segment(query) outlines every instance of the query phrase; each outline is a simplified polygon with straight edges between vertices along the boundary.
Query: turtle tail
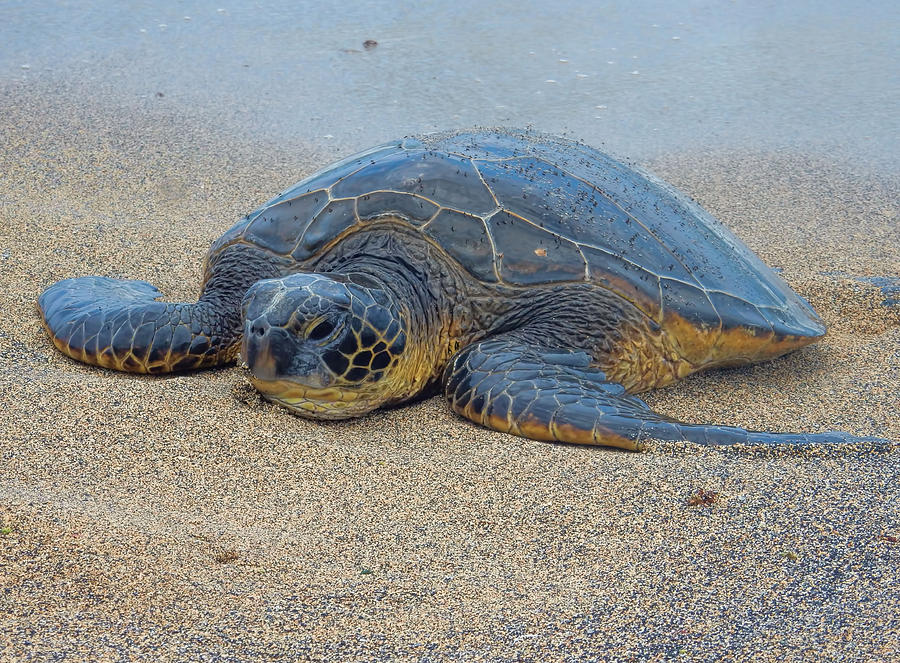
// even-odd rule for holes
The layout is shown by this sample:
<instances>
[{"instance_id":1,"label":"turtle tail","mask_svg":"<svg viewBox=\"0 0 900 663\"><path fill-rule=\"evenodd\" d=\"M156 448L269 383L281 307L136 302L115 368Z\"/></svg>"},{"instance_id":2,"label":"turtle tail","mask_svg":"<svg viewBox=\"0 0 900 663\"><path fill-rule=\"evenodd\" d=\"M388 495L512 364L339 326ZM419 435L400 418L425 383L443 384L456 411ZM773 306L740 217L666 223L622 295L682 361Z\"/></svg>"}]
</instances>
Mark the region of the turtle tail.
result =
<instances>
[{"instance_id":1,"label":"turtle tail","mask_svg":"<svg viewBox=\"0 0 900 663\"><path fill-rule=\"evenodd\" d=\"M196 303L175 303L156 301L162 294L146 281L113 279L104 277L81 277L61 281L47 288L39 297L38 304L43 323L56 347L65 354L79 361L107 368L134 373L162 373L214 366L234 360L238 351L241 331L239 303L202 298Z\"/></svg>"}]
</instances>

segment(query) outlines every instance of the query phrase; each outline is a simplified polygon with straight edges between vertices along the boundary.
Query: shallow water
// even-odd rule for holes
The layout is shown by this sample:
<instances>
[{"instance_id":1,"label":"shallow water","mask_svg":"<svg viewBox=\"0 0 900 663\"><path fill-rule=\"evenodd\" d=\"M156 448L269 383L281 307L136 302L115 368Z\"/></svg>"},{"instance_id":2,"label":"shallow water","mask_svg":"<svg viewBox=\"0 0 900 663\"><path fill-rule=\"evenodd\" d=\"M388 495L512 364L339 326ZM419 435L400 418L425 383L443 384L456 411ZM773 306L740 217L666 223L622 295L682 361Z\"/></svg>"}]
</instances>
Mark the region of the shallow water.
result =
<instances>
[{"instance_id":1,"label":"shallow water","mask_svg":"<svg viewBox=\"0 0 900 663\"><path fill-rule=\"evenodd\" d=\"M86 96L127 110L159 108L213 120L231 132L267 141L351 150L408 133L468 125L530 125L552 132L566 132L630 157L651 158L664 152L714 148L769 149L824 153L894 170L898 163L900 88L897 60L900 11L895 1L730 2L645 0L626 2L526 1L427 3L371 1L349 3L193 1L175 3L90 1L76 3L43 1L0 3L0 84L54 89L77 100Z\"/></svg>"}]
</instances>

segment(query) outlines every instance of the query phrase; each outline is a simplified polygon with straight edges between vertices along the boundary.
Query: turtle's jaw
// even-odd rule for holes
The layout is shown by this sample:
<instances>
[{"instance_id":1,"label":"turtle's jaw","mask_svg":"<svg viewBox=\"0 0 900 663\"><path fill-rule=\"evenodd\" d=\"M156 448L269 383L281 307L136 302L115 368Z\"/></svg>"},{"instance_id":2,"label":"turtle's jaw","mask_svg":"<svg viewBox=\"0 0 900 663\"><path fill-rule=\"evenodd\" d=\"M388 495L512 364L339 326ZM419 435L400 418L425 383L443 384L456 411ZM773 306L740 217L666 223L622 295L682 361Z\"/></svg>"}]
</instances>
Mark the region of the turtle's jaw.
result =
<instances>
[{"instance_id":1,"label":"turtle's jaw","mask_svg":"<svg viewBox=\"0 0 900 663\"><path fill-rule=\"evenodd\" d=\"M286 342L284 331L273 328L262 335L245 334L242 350L242 356L247 365L249 381L266 399L284 407L301 416L316 419L341 419L360 416L376 408L378 404L371 404L357 385L340 385L330 373L313 356L295 356L293 345Z\"/></svg>"},{"instance_id":2,"label":"turtle's jaw","mask_svg":"<svg viewBox=\"0 0 900 663\"><path fill-rule=\"evenodd\" d=\"M351 418L363 415L378 407L378 404L372 404L357 391L332 386L328 387L312 387L290 379L261 379L251 373L249 379L252 385L267 399L303 417L324 420L335 420Z\"/></svg>"}]
</instances>

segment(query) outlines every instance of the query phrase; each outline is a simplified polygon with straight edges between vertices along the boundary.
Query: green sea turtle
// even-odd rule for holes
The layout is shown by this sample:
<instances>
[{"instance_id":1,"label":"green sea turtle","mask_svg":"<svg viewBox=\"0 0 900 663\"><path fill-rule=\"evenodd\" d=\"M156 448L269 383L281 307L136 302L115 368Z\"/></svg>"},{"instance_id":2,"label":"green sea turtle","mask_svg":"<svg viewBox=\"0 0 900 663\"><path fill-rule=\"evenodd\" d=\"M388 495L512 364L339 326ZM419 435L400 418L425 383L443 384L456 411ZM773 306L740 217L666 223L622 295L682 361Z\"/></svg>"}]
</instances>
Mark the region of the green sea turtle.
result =
<instances>
[{"instance_id":1,"label":"green sea turtle","mask_svg":"<svg viewBox=\"0 0 900 663\"><path fill-rule=\"evenodd\" d=\"M123 371L158 373L215 366L243 358L254 386L267 398L303 416L318 419L346 419L442 389L455 412L483 426L535 439L639 449L647 438L711 444L792 444L849 442L859 439L842 433L803 434L750 432L739 428L682 423L652 411L633 393L668 384L700 369L769 360L822 338L826 329L815 311L736 237L690 199L653 176L580 143L530 132L488 131L406 138L353 156L299 182L235 224L213 244L206 257L201 295L196 303L155 302L160 293L147 282L85 277L60 281L38 299L43 321L57 349L78 360Z\"/></svg>"}]
</instances>

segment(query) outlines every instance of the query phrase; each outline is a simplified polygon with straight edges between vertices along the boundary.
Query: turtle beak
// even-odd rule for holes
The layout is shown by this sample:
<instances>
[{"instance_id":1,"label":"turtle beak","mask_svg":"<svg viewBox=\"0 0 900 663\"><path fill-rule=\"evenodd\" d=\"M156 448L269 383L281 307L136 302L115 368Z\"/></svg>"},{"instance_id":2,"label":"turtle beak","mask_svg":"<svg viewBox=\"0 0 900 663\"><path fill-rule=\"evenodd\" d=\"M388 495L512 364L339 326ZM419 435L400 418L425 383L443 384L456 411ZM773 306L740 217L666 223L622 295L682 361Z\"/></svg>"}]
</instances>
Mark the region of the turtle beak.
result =
<instances>
[{"instance_id":1,"label":"turtle beak","mask_svg":"<svg viewBox=\"0 0 900 663\"><path fill-rule=\"evenodd\" d=\"M306 388L324 388L330 386L330 380L320 365L317 356L304 352L303 345L289 331L278 325L273 325L267 315L263 314L256 318L245 322L241 351L241 359L248 367L254 384L262 390L261 384L278 382L295 383Z\"/></svg>"},{"instance_id":2,"label":"turtle beak","mask_svg":"<svg viewBox=\"0 0 900 663\"><path fill-rule=\"evenodd\" d=\"M249 368L252 374L259 379L270 380L278 379L284 376L284 368L290 363L290 357L284 356L288 348L292 345L286 332L279 327L272 327L264 314L254 320L245 322L241 353L242 358Z\"/></svg>"},{"instance_id":3,"label":"turtle beak","mask_svg":"<svg viewBox=\"0 0 900 663\"><path fill-rule=\"evenodd\" d=\"M328 386L320 371L309 371L299 381L291 366L297 363L291 351L295 346L288 333L280 327L270 325L265 315L245 323L241 354L250 372L249 381L264 397L302 416L315 419L342 419L362 415L373 409L363 401L356 401L360 397L356 392Z\"/></svg>"}]
</instances>

